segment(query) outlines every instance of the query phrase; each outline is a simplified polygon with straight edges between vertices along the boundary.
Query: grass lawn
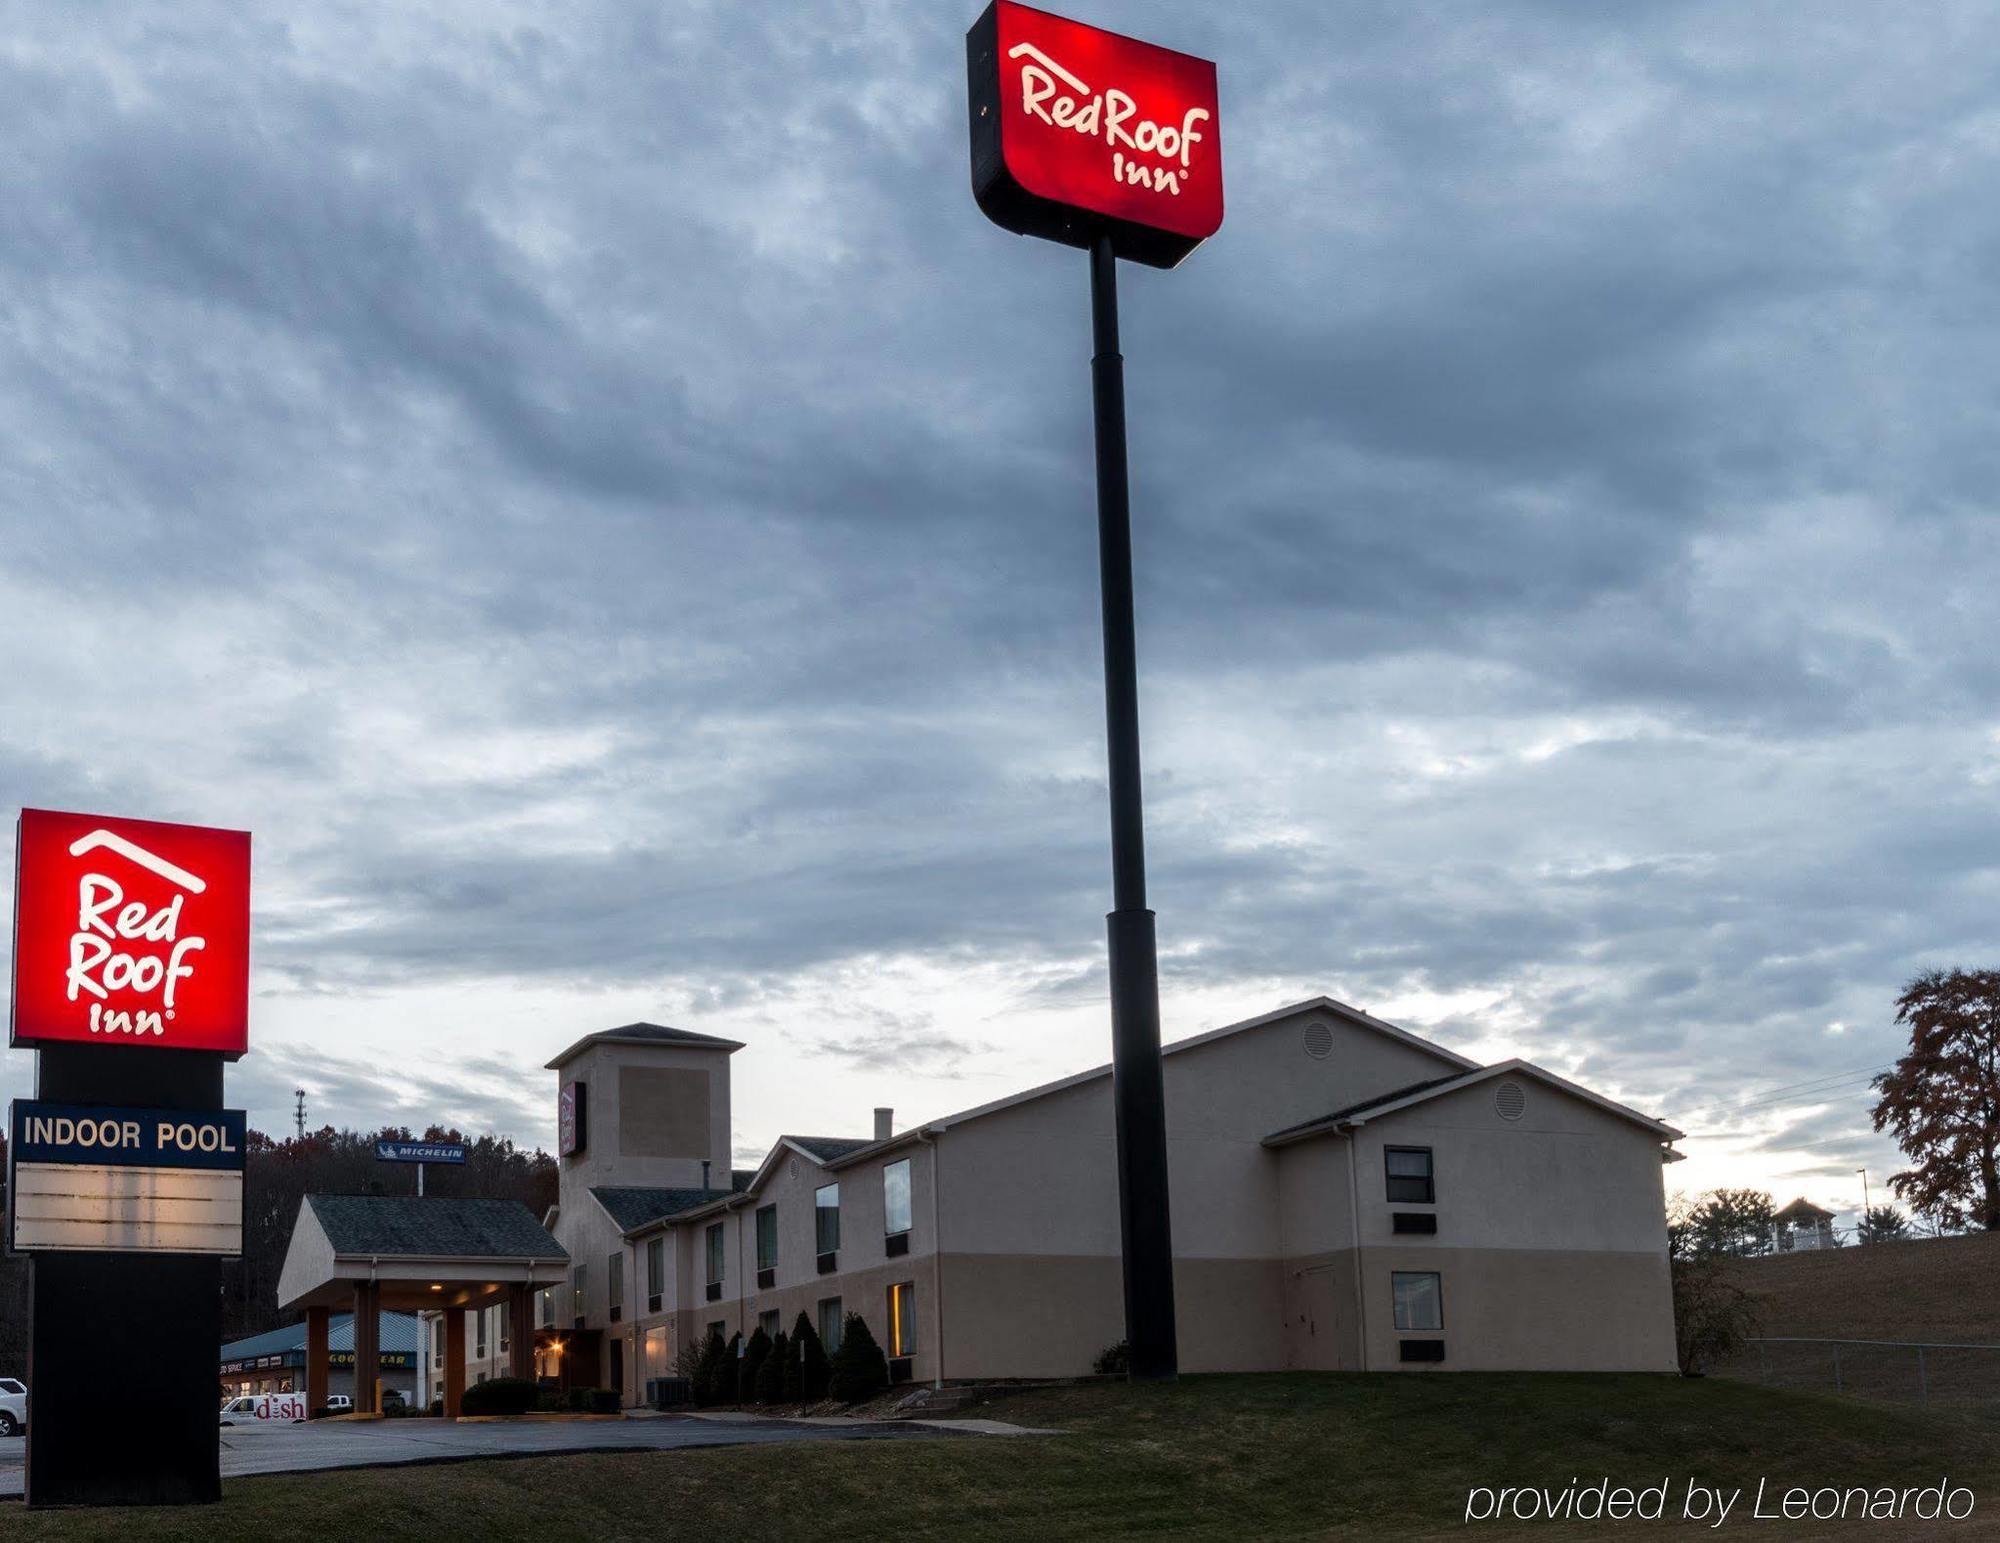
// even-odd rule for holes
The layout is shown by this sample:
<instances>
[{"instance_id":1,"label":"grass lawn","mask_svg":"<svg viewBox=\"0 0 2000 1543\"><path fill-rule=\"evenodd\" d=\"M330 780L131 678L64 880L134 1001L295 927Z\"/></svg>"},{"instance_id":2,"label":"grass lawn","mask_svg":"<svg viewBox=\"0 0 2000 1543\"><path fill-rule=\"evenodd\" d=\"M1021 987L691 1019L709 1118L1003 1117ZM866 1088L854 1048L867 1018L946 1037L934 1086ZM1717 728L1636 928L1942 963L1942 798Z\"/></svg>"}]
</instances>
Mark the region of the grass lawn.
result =
<instances>
[{"instance_id":1,"label":"grass lawn","mask_svg":"<svg viewBox=\"0 0 2000 1543\"><path fill-rule=\"evenodd\" d=\"M1715 1486L1930 1485L1946 1474L1979 1496L1967 1536L2000 1521L2000 1426L1960 1414L1934 1416L1717 1380L1546 1375L1351 1376L1196 1377L1170 1387L1091 1386L1020 1391L965 1412L1064 1430L1049 1438L970 1438L560 1457L230 1480L220 1509L104 1513L0 1511L0 1535L30 1539L194 1537L444 1539L694 1538L717 1539L1029 1539L1168 1535L1193 1538L1603 1536L1607 1528L1460 1524L1471 1485L1566 1485L1574 1476L1644 1487L1668 1478L1671 1516L1690 1477ZM1748 1521L1749 1495L1725 1533L1817 1539L1842 1532L1810 1521L1769 1525ZM1858 1523L1854 1537L1930 1536L1938 1526ZM1679 1529L1628 1521L1616 1533L1665 1536Z\"/></svg>"}]
</instances>

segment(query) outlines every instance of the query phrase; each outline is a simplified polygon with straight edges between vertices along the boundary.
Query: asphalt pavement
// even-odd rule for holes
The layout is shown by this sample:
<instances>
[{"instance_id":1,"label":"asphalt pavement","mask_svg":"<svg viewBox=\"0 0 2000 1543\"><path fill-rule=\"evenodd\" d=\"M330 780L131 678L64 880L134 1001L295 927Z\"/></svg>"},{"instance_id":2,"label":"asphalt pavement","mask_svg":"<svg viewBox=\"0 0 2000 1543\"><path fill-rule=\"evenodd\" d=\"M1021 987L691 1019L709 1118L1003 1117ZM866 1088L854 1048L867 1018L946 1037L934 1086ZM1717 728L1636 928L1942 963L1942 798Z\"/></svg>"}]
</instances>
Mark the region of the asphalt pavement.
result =
<instances>
[{"instance_id":1,"label":"asphalt pavement","mask_svg":"<svg viewBox=\"0 0 2000 1543\"><path fill-rule=\"evenodd\" d=\"M945 1432L907 1422L808 1423L758 1419L734 1421L664 1416L617 1421L464 1423L427 1418L232 1426L221 1430L221 1474L226 1478L261 1474L594 1451L641 1451L792 1442L937 1438ZM22 1496L26 1437L0 1438L0 1499Z\"/></svg>"}]
</instances>

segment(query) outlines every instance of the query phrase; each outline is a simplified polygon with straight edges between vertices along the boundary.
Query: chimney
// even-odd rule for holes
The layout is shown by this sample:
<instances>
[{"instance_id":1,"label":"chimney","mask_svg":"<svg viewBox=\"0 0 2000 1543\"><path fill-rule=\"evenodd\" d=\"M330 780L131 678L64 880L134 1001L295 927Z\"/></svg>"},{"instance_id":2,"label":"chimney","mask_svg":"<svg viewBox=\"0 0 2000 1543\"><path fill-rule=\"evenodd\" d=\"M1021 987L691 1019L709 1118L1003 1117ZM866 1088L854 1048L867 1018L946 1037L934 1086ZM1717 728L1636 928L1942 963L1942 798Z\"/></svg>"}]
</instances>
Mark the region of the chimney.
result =
<instances>
[{"instance_id":1,"label":"chimney","mask_svg":"<svg viewBox=\"0 0 2000 1543\"><path fill-rule=\"evenodd\" d=\"M705 1191L712 1187L710 1182L711 1166L711 1160L705 1159L701 1161L702 1187Z\"/></svg>"},{"instance_id":2,"label":"chimney","mask_svg":"<svg viewBox=\"0 0 2000 1543\"><path fill-rule=\"evenodd\" d=\"M893 1108L877 1107L874 1111L874 1140L881 1141L889 1139L893 1133Z\"/></svg>"}]
</instances>

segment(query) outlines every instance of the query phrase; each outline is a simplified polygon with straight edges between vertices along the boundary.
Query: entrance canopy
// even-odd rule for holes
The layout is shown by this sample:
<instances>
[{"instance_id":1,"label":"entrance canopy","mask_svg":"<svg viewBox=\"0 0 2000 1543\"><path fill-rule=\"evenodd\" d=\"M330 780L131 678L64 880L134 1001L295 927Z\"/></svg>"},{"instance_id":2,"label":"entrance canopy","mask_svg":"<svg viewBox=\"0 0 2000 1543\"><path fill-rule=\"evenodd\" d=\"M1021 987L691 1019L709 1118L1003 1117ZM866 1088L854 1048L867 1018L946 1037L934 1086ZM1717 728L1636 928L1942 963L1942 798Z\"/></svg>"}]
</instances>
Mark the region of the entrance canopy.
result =
<instances>
[{"instance_id":1,"label":"entrance canopy","mask_svg":"<svg viewBox=\"0 0 2000 1543\"><path fill-rule=\"evenodd\" d=\"M443 1405L448 1415L458 1415L465 1376L465 1312L505 1301L508 1305L513 1376L533 1376L533 1293L566 1280L569 1255L519 1201L446 1197L310 1195L303 1200L288 1247L277 1291L280 1308L305 1310L308 1399L315 1409L326 1404L331 1309L351 1307L355 1319L355 1412L370 1413L380 1406L378 1325L383 1311L440 1311L445 1334Z\"/></svg>"},{"instance_id":2,"label":"entrance canopy","mask_svg":"<svg viewBox=\"0 0 2000 1543\"><path fill-rule=\"evenodd\" d=\"M478 1308L563 1283L568 1273L568 1254L520 1201L447 1197L309 1195L303 1200L286 1255L277 1291L280 1309L350 1306L357 1283L373 1286L382 1309L410 1312L450 1308Z\"/></svg>"}]
</instances>

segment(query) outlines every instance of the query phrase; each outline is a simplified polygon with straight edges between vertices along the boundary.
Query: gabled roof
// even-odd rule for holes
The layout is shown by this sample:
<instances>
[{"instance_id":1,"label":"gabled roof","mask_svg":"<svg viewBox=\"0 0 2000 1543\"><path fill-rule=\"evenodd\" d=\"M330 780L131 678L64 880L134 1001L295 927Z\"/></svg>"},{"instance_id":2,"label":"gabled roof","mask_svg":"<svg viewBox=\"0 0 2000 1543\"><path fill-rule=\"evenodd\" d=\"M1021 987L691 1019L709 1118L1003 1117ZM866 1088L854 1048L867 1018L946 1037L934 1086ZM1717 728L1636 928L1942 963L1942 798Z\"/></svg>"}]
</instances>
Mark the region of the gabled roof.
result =
<instances>
[{"instance_id":1,"label":"gabled roof","mask_svg":"<svg viewBox=\"0 0 2000 1543\"><path fill-rule=\"evenodd\" d=\"M733 1191L697 1187L673 1188L622 1186L595 1186L589 1191L623 1233L629 1234L677 1214L729 1197Z\"/></svg>"},{"instance_id":2,"label":"gabled roof","mask_svg":"<svg viewBox=\"0 0 2000 1543\"><path fill-rule=\"evenodd\" d=\"M1773 1214L1773 1221L1784 1221L1796 1219L1830 1220L1834 1213L1826 1208L1814 1204L1801 1196Z\"/></svg>"},{"instance_id":3,"label":"gabled roof","mask_svg":"<svg viewBox=\"0 0 2000 1543\"><path fill-rule=\"evenodd\" d=\"M814 1160L822 1162L834 1159L873 1144L873 1138L836 1138L788 1135L780 1138L782 1142L792 1145Z\"/></svg>"},{"instance_id":4,"label":"gabled roof","mask_svg":"<svg viewBox=\"0 0 2000 1543\"><path fill-rule=\"evenodd\" d=\"M592 1046L605 1043L619 1043L721 1049L732 1052L743 1047L740 1042L657 1024L639 1022L587 1035L546 1064L545 1069L558 1069Z\"/></svg>"},{"instance_id":5,"label":"gabled roof","mask_svg":"<svg viewBox=\"0 0 2000 1543\"><path fill-rule=\"evenodd\" d=\"M1279 1021L1319 1011L1433 1056L1445 1067L1476 1071L1478 1062L1323 994L1163 1046L1162 1056L1184 1053ZM1109 1076L1113 1068L1107 1064L917 1126L881 1142L872 1142L824 1163L829 1168L844 1167L970 1121Z\"/></svg>"},{"instance_id":6,"label":"gabled roof","mask_svg":"<svg viewBox=\"0 0 2000 1543\"><path fill-rule=\"evenodd\" d=\"M1446 1094L1458 1092L1503 1075L1517 1075L1544 1083L1648 1130L1664 1142L1680 1139L1684 1132L1525 1061L1512 1059L1453 1076L1410 1085L1400 1090L1340 1109L1311 1121L1277 1131L1264 1138L1262 1145L1273 1148L1320 1135L1351 1129Z\"/></svg>"},{"instance_id":7,"label":"gabled roof","mask_svg":"<svg viewBox=\"0 0 2000 1543\"><path fill-rule=\"evenodd\" d=\"M337 1257L378 1256L427 1258L568 1259L567 1253L522 1203L516 1200L450 1197L308 1195L305 1200Z\"/></svg>"},{"instance_id":8,"label":"gabled roof","mask_svg":"<svg viewBox=\"0 0 2000 1543\"><path fill-rule=\"evenodd\" d=\"M1467 1073L1459 1072L1447 1076L1421 1081L1345 1106L1330 1113L1282 1130L1264 1138L1264 1145L1281 1145L1296 1132L1308 1132L1330 1124L1347 1123L1355 1116L1376 1110L1392 1103L1399 1103L1416 1094L1462 1082L1466 1079Z\"/></svg>"},{"instance_id":9,"label":"gabled roof","mask_svg":"<svg viewBox=\"0 0 2000 1543\"><path fill-rule=\"evenodd\" d=\"M219 1361L228 1362L276 1354L295 1353L303 1354L306 1348L307 1325L302 1322L222 1345L219 1354ZM382 1312L378 1320L378 1350L415 1354L418 1348L418 1321L416 1315L396 1312ZM350 1352L354 1349L352 1314L330 1316L328 1323L328 1349L334 1352Z\"/></svg>"}]
</instances>

